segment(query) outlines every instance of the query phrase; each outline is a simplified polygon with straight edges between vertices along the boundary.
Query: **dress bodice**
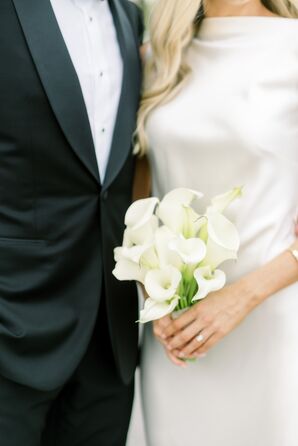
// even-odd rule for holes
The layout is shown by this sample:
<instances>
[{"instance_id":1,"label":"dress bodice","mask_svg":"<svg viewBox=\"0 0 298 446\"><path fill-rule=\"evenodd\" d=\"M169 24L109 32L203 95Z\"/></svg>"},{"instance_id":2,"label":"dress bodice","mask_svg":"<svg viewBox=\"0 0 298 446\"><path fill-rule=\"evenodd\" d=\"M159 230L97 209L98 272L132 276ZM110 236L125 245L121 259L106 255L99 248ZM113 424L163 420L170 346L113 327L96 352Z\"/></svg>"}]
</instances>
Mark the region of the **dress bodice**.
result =
<instances>
[{"instance_id":1,"label":"dress bodice","mask_svg":"<svg viewBox=\"0 0 298 446\"><path fill-rule=\"evenodd\" d=\"M206 196L198 206L203 209L211 197L239 185L245 186L243 198L234 203L228 214L240 231L241 247L237 264L227 264L225 268L231 280L262 264L289 246L294 238L293 221L298 214L298 20L269 17L235 17L231 18L207 18L202 21L197 37L193 39L186 56L192 72L182 89L172 100L154 110L148 120L147 129L150 145L149 156L153 166L153 193L160 197L175 187L189 187L203 192Z\"/></svg>"}]
</instances>

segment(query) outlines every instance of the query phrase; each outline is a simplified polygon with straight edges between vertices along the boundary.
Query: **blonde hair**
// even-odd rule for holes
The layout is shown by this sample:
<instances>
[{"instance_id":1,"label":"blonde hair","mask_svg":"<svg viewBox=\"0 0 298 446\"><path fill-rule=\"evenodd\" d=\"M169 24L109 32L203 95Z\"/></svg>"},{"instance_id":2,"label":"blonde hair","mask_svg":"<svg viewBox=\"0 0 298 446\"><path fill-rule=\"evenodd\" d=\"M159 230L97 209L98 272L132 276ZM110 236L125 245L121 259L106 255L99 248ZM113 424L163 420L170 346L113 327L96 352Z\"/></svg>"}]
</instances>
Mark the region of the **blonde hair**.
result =
<instances>
[{"instance_id":1,"label":"blonde hair","mask_svg":"<svg viewBox=\"0 0 298 446\"><path fill-rule=\"evenodd\" d=\"M144 90L138 116L136 135L135 153L141 156L145 154L148 144L145 128L147 119L152 110L173 98L182 87L190 72L190 67L184 62L184 55L185 51L191 42L199 26L199 22L203 15L203 0L156 0L157 2L152 14L150 24L151 47L152 55L146 64L145 69L145 81ZM263 0L262 3L270 10L274 13L287 18L298 18L298 0Z\"/></svg>"}]
</instances>

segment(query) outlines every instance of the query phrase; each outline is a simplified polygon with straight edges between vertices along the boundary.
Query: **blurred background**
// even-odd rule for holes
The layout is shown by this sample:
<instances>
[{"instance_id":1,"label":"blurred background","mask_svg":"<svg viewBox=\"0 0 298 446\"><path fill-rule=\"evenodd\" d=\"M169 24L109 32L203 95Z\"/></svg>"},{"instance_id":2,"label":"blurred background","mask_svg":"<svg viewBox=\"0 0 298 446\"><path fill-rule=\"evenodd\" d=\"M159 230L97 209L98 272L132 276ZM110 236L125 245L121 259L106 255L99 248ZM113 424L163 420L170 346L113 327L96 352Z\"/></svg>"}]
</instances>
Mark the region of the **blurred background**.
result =
<instances>
[{"instance_id":1,"label":"blurred background","mask_svg":"<svg viewBox=\"0 0 298 446\"><path fill-rule=\"evenodd\" d=\"M144 35L144 41L148 41L149 39L149 35L148 28L150 17L151 11L154 5L154 3L158 0L129 0L131 1L134 3L135 3L142 9L144 17L145 32Z\"/></svg>"}]
</instances>

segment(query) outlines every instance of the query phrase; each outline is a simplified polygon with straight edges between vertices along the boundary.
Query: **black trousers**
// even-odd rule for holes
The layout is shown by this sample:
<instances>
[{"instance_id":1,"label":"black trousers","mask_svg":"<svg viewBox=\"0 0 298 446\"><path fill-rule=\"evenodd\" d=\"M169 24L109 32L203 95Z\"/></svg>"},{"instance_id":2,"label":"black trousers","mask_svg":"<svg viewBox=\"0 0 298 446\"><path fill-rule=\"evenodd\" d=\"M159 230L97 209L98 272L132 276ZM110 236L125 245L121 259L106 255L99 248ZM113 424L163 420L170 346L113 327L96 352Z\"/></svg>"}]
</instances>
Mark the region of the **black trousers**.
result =
<instances>
[{"instance_id":1,"label":"black trousers","mask_svg":"<svg viewBox=\"0 0 298 446\"><path fill-rule=\"evenodd\" d=\"M0 446L125 446L132 406L134 383L127 386L123 384L117 374L108 333L104 300L102 299L99 315L93 336L85 356L70 380L61 388L51 392L42 392L20 385L0 376Z\"/></svg>"}]
</instances>

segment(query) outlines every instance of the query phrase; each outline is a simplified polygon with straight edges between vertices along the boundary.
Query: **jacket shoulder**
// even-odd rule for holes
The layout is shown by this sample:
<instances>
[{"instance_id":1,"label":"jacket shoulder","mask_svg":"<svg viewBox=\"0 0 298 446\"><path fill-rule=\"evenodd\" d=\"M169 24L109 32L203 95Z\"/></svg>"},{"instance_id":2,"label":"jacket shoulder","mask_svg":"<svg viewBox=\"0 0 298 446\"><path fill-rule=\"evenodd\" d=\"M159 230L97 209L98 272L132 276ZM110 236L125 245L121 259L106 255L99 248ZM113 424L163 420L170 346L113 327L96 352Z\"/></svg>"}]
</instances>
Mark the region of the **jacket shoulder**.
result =
<instances>
[{"instance_id":1,"label":"jacket shoulder","mask_svg":"<svg viewBox=\"0 0 298 446\"><path fill-rule=\"evenodd\" d=\"M122 4L126 12L131 24L134 31L140 44L142 43L143 39L144 29L144 25L143 14L142 10L137 4L130 0L122 0Z\"/></svg>"}]
</instances>

